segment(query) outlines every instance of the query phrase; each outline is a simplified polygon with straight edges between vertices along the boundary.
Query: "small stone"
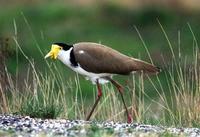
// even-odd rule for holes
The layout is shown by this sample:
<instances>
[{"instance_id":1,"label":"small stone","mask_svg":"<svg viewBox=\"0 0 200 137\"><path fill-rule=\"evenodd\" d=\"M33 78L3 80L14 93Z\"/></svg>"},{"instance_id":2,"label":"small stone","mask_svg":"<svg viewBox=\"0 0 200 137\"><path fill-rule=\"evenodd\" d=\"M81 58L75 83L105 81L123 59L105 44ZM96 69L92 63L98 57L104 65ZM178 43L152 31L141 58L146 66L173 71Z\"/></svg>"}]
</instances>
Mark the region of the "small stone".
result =
<instances>
[{"instance_id":1,"label":"small stone","mask_svg":"<svg viewBox=\"0 0 200 137\"><path fill-rule=\"evenodd\" d=\"M4 126L4 124L8 124L10 122L8 120L4 120L2 123Z\"/></svg>"}]
</instances>

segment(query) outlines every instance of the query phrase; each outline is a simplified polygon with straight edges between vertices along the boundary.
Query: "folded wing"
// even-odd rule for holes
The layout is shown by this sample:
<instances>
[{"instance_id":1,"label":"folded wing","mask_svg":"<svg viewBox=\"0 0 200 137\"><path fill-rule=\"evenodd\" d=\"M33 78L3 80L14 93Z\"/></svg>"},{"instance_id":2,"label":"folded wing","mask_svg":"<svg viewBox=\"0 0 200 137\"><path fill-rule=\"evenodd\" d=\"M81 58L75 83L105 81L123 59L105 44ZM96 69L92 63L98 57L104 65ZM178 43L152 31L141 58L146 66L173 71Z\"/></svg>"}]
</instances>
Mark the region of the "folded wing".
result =
<instances>
[{"instance_id":1,"label":"folded wing","mask_svg":"<svg viewBox=\"0 0 200 137\"><path fill-rule=\"evenodd\" d=\"M149 63L136 59L127 56L122 54L117 51L103 45L95 43L89 43L85 42L83 43L78 43L74 45L74 53L76 61L78 62L83 69L89 72L98 73L109 73L126 75L134 71L142 71L146 73L157 73L159 72L159 68Z\"/></svg>"}]
</instances>

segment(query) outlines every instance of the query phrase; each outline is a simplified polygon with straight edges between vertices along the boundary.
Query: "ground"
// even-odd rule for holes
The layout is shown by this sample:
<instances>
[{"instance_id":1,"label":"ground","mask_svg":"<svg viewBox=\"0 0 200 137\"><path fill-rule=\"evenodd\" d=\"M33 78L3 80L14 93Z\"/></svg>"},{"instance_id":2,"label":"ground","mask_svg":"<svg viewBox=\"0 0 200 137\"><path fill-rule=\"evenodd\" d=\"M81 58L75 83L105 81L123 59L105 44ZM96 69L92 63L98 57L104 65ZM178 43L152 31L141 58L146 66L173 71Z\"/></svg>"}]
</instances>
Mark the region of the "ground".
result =
<instances>
[{"instance_id":1,"label":"ground","mask_svg":"<svg viewBox=\"0 0 200 137\"><path fill-rule=\"evenodd\" d=\"M105 122L90 121L78 120L55 119L37 119L31 118L28 116L6 115L0 115L0 136L48 136L46 137L53 136L98 136L96 137L105 136L117 136L117 137L121 136L125 137L134 136L186 136L199 136L200 134L200 129L196 128L172 128L160 126L146 125L138 123L132 123L130 124L117 122L117 123L111 121Z\"/></svg>"}]
</instances>

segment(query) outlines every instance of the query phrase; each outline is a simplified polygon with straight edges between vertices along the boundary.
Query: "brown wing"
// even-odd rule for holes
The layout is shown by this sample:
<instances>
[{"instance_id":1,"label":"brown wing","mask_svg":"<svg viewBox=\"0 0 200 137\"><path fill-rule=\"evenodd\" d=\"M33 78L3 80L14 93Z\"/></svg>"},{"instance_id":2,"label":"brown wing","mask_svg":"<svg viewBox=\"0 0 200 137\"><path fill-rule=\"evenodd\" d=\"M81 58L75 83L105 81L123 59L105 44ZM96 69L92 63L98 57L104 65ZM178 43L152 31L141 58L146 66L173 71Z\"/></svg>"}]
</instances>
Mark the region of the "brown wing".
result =
<instances>
[{"instance_id":1,"label":"brown wing","mask_svg":"<svg viewBox=\"0 0 200 137\"><path fill-rule=\"evenodd\" d=\"M117 51L105 46L95 43L84 42L80 43L74 44L74 53L76 61L77 61L84 70L95 73L106 73L121 74L125 75L130 73L133 71L143 70L144 71L153 72L153 73L158 71L158 69L154 66L148 63L132 58L122 54Z\"/></svg>"}]
</instances>

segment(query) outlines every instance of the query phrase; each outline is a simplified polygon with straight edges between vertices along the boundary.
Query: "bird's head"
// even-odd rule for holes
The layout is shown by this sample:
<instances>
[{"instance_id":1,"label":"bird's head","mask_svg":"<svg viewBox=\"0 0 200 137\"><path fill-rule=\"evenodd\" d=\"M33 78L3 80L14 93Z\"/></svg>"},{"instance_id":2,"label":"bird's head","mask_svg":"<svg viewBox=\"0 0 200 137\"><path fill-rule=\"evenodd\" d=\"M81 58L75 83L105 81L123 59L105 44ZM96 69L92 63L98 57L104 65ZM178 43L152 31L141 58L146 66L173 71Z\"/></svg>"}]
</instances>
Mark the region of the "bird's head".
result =
<instances>
[{"instance_id":1,"label":"bird's head","mask_svg":"<svg viewBox=\"0 0 200 137\"><path fill-rule=\"evenodd\" d=\"M45 59L49 57L53 59L57 59L57 58L59 54L59 52L64 50L65 51L69 50L72 46L70 45L68 45L64 43L56 43L52 44L50 52L45 56Z\"/></svg>"}]
</instances>

